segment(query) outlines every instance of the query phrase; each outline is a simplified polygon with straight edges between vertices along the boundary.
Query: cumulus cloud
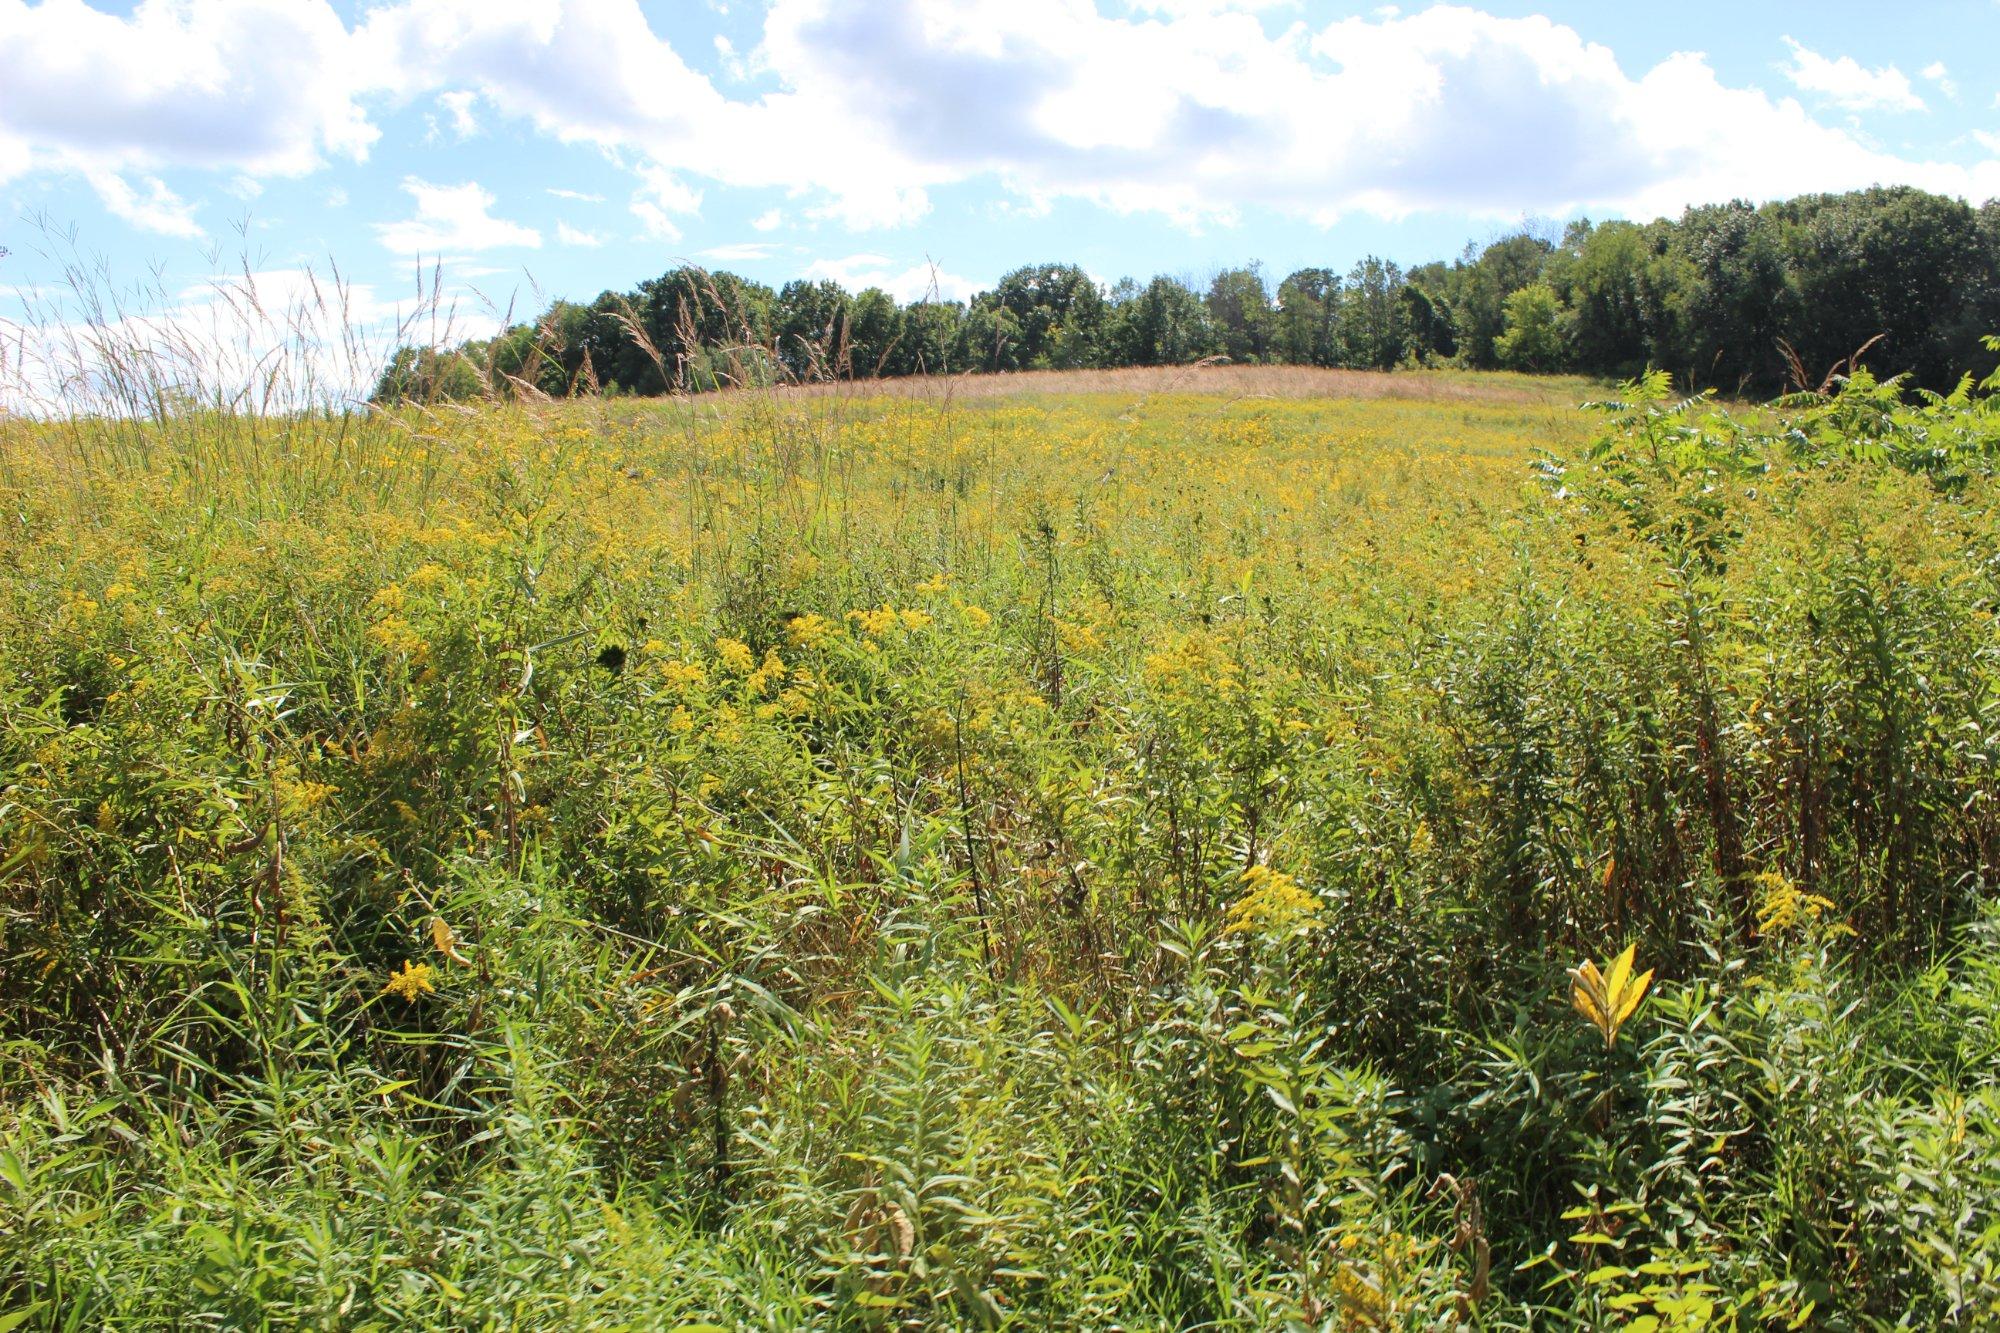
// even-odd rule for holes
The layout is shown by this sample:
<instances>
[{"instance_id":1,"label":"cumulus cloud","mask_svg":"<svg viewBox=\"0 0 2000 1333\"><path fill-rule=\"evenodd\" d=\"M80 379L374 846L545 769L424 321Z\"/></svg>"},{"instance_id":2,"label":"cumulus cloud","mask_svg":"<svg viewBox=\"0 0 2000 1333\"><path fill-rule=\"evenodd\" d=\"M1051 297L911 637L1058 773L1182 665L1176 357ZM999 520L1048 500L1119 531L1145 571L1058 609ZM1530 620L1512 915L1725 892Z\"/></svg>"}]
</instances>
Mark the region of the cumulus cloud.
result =
<instances>
[{"instance_id":1,"label":"cumulus cloud","mask_svg":"<svg viewBox=\"0 0 2000 1333\"><path fill-rule=\"evenodd\" d=\"M879 254L859 253L840 258L827 258L814 261L805 269L805 276L814 279L831 279L853 293L876 286L903 303L924 299L963 300L981 290L983 285L943 270L928 262L915 264L899 269L891 258Z\"/></svg>"},{"instance_id":2,"label":"cumulus cloud","mask_svg":"<svg viewBox=\"0 0 2000 1333\"><path fill-rule=\"evenodd\" d=\"M1957 99L1958 88L1947 67L1942 61L1936 61L1921 70L1921 77L1934 83L1946 98Z\"/></svg>"},{"instance_id":3,"label":"cumulus cloud","mask_svg":"<svg viewBox=\"0 0 2000 1333\"><path fill-rule=\"evenodd\" d=\"M461 140L472 136L478 132L479 126L473 110L478 94L469 91L459 90L441 93L436 100L448 116L453 134Z\"/></svg>"},{"instance_id":4,"label":"cumulus cloud","mask_svg":"<svg viewBox=\"0 0 2000 1333\"><path fill-rule=\"evenodd\" d=\"M1921 111L1927 109L1906 76L1893 65L1870 70L1848 55L1831 60L1788 37L1784 39L1792 53L1792 60L1783 70L1790 81L1803 91L1816 94L1837 105L1852 111Z\"/></svg>"},{"instance_id":5,"label":"cumulus cloud","mask_svg":"<svg viewBox=\"0 0 2000 1333\"><path fill-rule=\"evenodd\" d=\"M556 228L556 238L560 244L572 247L592 248L600 246L604 243L604 238L591 232L576 228L567 223L558 221Z\"/></svg>"},{"instance_id":6,"label":"cumulus cloud","mask_svg":"<svg viewBox=\"0 0 2000 1333\"><path fill-rule=\"evenodd\" d=\"M138 189L117 172L93 168L86 173L87 180L108 211L140 230L186 239L199 239L205 234L192 215L192 206L181 199L157 177L143 177Z\"/></svg>"},{"instance_id":7,"label":"cumulus cloud","mask_svg":"<svg viewBox=\"0 0 2000 1333\"><path fill-rule=\"evenodd\" d=\"M413 176L405 178L401 187L416 200L414 217L396 222L375 224L380 242L393 253L413 255L452 252L473 252L504 247L539 248L542 238L535 229L494 217L490 211L496 198L476 182L440 186Z\"/></svg>"},{"instance_id":8,"label":"cumulus cloud","mask_svg":"<svg viewBox=\"0 0 2000 1333\"><path fill-rule=\"evenodd\" d=\"M1325 221L1354 210L1389 215L1439 208L1505 216L1579 208L1673 212L1687 202L1904 180L1958 193L1991 193L2000 174L1896 159L1811 116L1797 101L1724 85L1701 55L1678 54L1635 76L1609 50L1546 18L1504 18L1460 6L1272 31L1258 14L1196 5L1159 17L1108 15L1082 0L1023 0L949 6L894 0L859 7L830 0L772 0L760 57L786 90L758 104L770 116L811 107L828 149L797 178L824 184L810 215L894 223L921 213L930 189L976 177L998 178L1031 204L1080 197L1114 209L1226 222L1246 209L1274 209Z\"/></svg>"},{"instance_id":9,"label":"cumulus cloud","mask_svg":"<svg viewBox=\"0 0 2000 1333\"><path fill-rule=\"evenodd\" d=\"M1208 225L1262 209L1323 221L1357 210L1392 216L1432 208L1502 217L1572 210L1675 211L1688 202L1900 182L1981 198L2000 193L2000 162L1968 167L1896 156L1788 98L1724 84L1701 55L1682 53L1635 71L1564 24L1449 5L1323 22L1280 0L766 0L756 45L727 51L755 81L725 92L653 30L638 0L382 0L348 27L327 0L145 0L127 17L97 12L75 0L0 0L0 179L45 166L139 179L175 166L259 175L307 171L333 157L364 158L378 133L370 115L433 97L467 133L480 115L510 117L559 142L598 149L634 176L628 207L647 237L676 241L708 186L785 191L790 216L857 229L905 225L926 215L937 191L970 181L992 181L1031 210L1071 198ZM1924 101L1896 67L1871 68L1791 42L1785 74L1820 107L1917 111ZM530 229L492 219L468 194L454 204L472 235L493 244L533 244ZM383 236L410 246L453 235L450 222L421 213Z\"/></svg>"},{"instance_id":10,"label":"cumulus cloud","mask_svg":"<svg viewBox=\"0 0 2000 1333\"><path fill-rule=\"evenodd\" d=\"M774 208L764 212L753 219L750 224L753 229L760 232L767 232L775 230L782 225L784 219L782 210Z\"/></svg>"},{"instance_id":11,"label":"cumulus cloud","mask_svg":"<svg viewBox=\"0 0 2000 1333\"><path fill-rule=\"evenodd\" d=\"M371 84L352 60L353 38L327 3L284 0L144 0L127 16L107 15L76 0L0 0L0 140L29 145L28 157L53 169L142 170L181 165L291 176L313 169L329 155L361 159L378 136L361 103ZM0 147L0 177L33 165Z\"/></svg>"},{"instance_id":12,"label":"cumulus cloud","mask_svg":"<svg viewBox=\"0 0 2000 1333\"><path fill-rule=\"evenodd\" d=\"M671 243L681 239L682 232L673 217L698 213L701 200L701 193L691 188L672 171L656 166L641 166L637 172L642 185L631 200L630 211L640 221L643 233L647 238Z\"/></svg>"}]
</instances>

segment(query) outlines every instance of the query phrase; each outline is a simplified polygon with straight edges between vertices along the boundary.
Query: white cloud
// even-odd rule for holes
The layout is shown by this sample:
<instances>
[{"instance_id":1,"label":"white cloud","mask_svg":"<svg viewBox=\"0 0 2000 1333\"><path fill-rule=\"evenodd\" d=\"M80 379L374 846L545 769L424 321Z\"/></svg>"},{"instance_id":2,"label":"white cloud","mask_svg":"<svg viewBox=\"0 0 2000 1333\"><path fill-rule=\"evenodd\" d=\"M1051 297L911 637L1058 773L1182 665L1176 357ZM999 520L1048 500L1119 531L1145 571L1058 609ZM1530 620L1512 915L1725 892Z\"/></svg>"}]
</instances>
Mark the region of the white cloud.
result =
<instances>
[{"instance_id":1,"label":"white cloud","mask_svg":"<svg viewBox=\"0 0 2000 1333\"><path fill-rule=\"evenodd\" d=\"M655 166L641 166L637 172L642 183L630 202L630 212L640 220L646 238L672 243L681 239L681 229L673 220L673 216L697 213L702 195L689 187L672 172Z\"/></svg>"},{"instance_id":2,"label":"white cloud","mask_svg":"<svg viewBox=\"0 0 2000 1333\"><path fill-rule=\"evenodd\" d=\"M477 98L477 93L460 90L445 92L439 95L437 101L450 117L453 132L458 139L462 140L477 134L479 126L473 110Z\"/></svg>"},{"instance_id":3,"label":"white cloud","mask_svg":"<svg viewBox=\"0 0 2000 1333\"><path fill-rule=\"evenodd\" d=\"M770 258L779 248L771 243L745 242L712 247L699 252L701 257L723 263L760 261Z\"/></svg>"},{"instance_id":4,"label":"white cloud","mask_svg":"<svg viewBox=\"0 0 2000 1333\"><path fill-rule=\"evenodd\" d=\"M545 192L551 196L567 200L592 203L604 203L604 196L596 194L585 193L565 188L550 187Z\"/></svg>"},{"instance_id":5,"label":"white cloud","mask_svg":"<svg viewBox=\"0 0 2000 1333\"><path fill-rule=\"evenodd\" d=\"M769 232L777 229L783 224L784 216L781 209L773 208L761 214L752 220L750 224L753 229L760 232Z\"/></svg>"},{"instance_id":6,"label":"white cloud","mask_svg":"<svg viewBox=\"0 0 2000 1333\"><path fill-rule=\"evenodd\" d=\"M903 303L923 299L963 300L981 290L983 285L940 269L929 263L915 264L897 271L893 260L880 254L860 253L837 259L816 260L805 269L805 277L816 279L831 279L854 293L870 287L879 287Z\"/></svg>"},{"instance_id":7,"label":"white cloud","mask_svg":"<svg viewBox=\"0 0 2000 1333\"><path fill-rule=\"evenodd\" d=\"M139 407L105 367L118 366L125 383L162 386L258 411L350 403L366 396L389 353L398 345L416 340L448 342L491 335L500 325L491 310L461 289L424 290L403 301L390 300L366 284L343 283L305 268L211 275L200 282L121 296L116 319L87 311L75 294L60 289L23 296L26 319L15 325L0 317L0 406L31 413L72 410L124 413Z\"/></svg>"},{"instance_id":8,"label":"white cloud","mask_svg":"<svg viewBox=\"0 0 2000 1333\"><path fill-rule=\"evenodd\" d=\"M2000 157L2000 132L1993 132L1974 130L1971 136L1988 152Z\"/></svg>"},{"instance_id":9,"label":"white cloud","mask_svg":"<svg viewBox=\"0 0 2000 1333\"><path fill-rule=\"evenodd\" d=\"M559 221L556 226L556 237L559 243L566 246L592 248L600 246L604 243L603 238L593 233L576 228L565 222Z\"/></svg>"},{"instance_id":10,"label":"white cloud","mask_svg":"<svg viewBox=\"0 0 2000 1333\"><path fill-rule=\"evenodd\" d=\"M561 143L598 148L635 175L628 206L648 236L673 242L707 186L786 191L788 215L857 229L906 225L927 214L935 191L971 181L993 182L1032 209L1071 199L1213 225L1260 209L1323 222L1347 212L1467 211L1498 217L1570 211L1674 211L1691 202L1899 182L1979 198L2000 194L2000 162L1967 167L1894 155L1787 98L1723 84L1703 56L1684 53L1628 73L1613 52L1544 17L1506 18L1455 4L1323 23L1272 0L766 0L755 47L729 50L757 77L757 93L731 96L651 27L639 0L381 0L348 29L328 0L143 0L128 17L91 11L78 0L0 0L0 180L36 169L142 174L192 166L254 176L310 170L332 157L364 158L378 133L369 114L436 98L453 120L508 116ZM1792 43L1787 75L1828 107L1915 110L1924 102L1895 66L1872 69ZM464 219L491 244L529 244L530 229L490 219L482 206ZM451 237L445 222L420 216L384 234L410 244Z\"/></svg>"},{"instance_id":11,"label":"white cloud","mask_svg":"<svg viewBox=\"0 0 2000 1333\"><path fill-rule=\"evenodd\" d=\"M106 209L120 219L141 230L186 239L201 239L205 233L193 218L191 205L181 199L157 177L142 177L143 192L114 171L96 169L86 172L86 178Z\"/></svg>"},{"instance_id":12,"label":"white cloud","mask_svg":"<svg viewBox=\"0 0 2000 1333\"><path fill-rule=\"evenodd\" d=\"M749 75L748 63L729 38L723 34L716 34L713 41L719 64L726 76L732 80L739 81L746 79Z\"/></svg>"},{"instance_id":13,"label":"white cloud","mask_svg":"<svg viewBox=\"0 0 2000 1333\"><path fill-rule=\"evenodd\" d=\"M496 198L474 181L450 186L433 184L413 176L405 178L401 187L416 200L415 216L399 222L375 224L378 235L384 247L398 254L439 254L449 251L474 251L513 246L537 248L542 244L538 230L491 216L490 210Z\"/></svg>"},{"instance_id":14,"label":"white cloud","mask_svg":"<svg viewBox=\"0 0 2000 1333\"><path fill-rule=\"evenodd\" d=\"M1788 79L1803 91L1814 93L1843 108L1855 111L1920 111L1926 109L1907 77L1893 65L1870 70L1848 55L1832 60L1807 48L1788 36L1784 40L1792 52L1792 62L1782 68Z\"/></svg>"},{"instance_id":15,"label":"white cloud","mask_svg":"<svg viewBox=\"0 0 2000 1333\"><path fill-rule=\"evenodd\" d=\"M134 171L180 165L290 176L313 169L329 154L361 159L377 137L358 99L370 84L351 58L353 39L329 5L318 0L144 0L126 17L104 13L75 0L52 0L32 6L21 0L0 0L0 138L30 145L32 164L55 170ZM0 177L11 167L0 148ZM17 154L11 170L24 169Z\"/></svg>"},{"instance_id":16,"label":"white cloud","mask_svg":"<svg viewBox=\"0 0 2000 1333\"><path fill-rule=\"evenodd\" d=\"M1944 96L1950 99L1957 99L1958 88L1947 67L1942 61L1935 61L1920 71L1922 77L1936 85Z\"/></svg>"},{"instance_id":17,"label":"white cloud","mask_svg":"<svg viewBox=\"0 0 2000 1333\"><path fill-rule=\"evenodd\" d=\"M1132 13L1181 18L1237 11L1249 12L1298 7L1298 0L1128 0Z\"/></svg>"}]
</instances>

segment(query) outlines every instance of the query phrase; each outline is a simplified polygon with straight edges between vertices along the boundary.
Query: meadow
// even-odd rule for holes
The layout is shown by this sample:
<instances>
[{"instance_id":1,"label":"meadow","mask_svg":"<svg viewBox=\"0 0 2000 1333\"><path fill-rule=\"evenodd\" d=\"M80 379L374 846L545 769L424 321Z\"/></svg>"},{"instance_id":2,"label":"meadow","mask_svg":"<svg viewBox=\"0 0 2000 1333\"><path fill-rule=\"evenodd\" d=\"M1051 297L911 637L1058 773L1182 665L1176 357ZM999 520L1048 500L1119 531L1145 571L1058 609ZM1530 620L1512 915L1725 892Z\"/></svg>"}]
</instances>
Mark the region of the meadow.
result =
<instances>
[{"instance_id":1,"label":"meadow","mask_svg":"<svg viewBox=\"0 0 2000 1333\"><path fill-rule=\"evenodd\" d=\"M1547 377L1208 368L281 415L198 407L0 424L0 1329L127 1327L1394 1329L1980 1327L2000 1318L2000 768L2000 418L1991 389L1911 401L1868 378L1760 410Z\"/></svg>"}]
</instances>

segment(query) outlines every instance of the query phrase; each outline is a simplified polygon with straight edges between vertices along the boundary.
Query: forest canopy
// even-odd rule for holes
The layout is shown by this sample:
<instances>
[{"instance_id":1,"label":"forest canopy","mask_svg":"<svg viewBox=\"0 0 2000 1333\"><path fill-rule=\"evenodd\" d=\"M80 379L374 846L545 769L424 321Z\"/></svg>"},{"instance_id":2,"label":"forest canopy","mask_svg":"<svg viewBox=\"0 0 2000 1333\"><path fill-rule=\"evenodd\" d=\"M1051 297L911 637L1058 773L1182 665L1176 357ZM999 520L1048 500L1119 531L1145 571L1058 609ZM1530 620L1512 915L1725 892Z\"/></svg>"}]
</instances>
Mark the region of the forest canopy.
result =
<instances>
[{"instance_id":1,"label":"forest canopy","mask_svg":"<svg viewBox=\"0 0 2000 1333\"><path fill-rule=\"evenodd\" d=\"M1255 262L1199 281L1165 275L1102 286L1077 264L1045 263L1019 267L965 303L932 298L900 303L878 287L852 294L833 281L794 280L777 289L732 273L684 265L584 304L559 299L535 320L451 349L401 348L376 388L377 401L603 392L645 395L716 388L730 383L1182 364L1207 358L1375 369L1438 364L1624 378L1657 368L1690 387L1752 392L1813 385L1865 347L1874 369L1941 390L1966 366L1989 366L1978 336L2000 326L2000 200L1980 206L1902 186L1752 204L1738 202L1689 208L1677 219L1570 223L1558 237L1527 228L1451 259L1406 268L1371 254L1345 269L1306 267L1275 281Z\"/></svg>"}]
</instances>

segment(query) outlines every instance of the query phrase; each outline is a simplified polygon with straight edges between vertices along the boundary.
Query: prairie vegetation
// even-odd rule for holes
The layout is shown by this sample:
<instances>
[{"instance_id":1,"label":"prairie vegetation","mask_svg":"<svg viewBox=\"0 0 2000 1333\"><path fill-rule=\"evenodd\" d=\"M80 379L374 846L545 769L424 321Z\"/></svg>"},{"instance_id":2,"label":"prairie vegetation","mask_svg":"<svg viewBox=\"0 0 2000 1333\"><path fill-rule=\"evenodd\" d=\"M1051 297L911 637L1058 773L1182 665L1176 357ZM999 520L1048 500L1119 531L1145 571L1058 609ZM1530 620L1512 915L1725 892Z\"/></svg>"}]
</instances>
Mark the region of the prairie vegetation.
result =
<instances>
[{"instance_id":1,"label":"prairie vegetation","mask_svg":"<svg viewBox=\"0 0 2000 1333\"><path fill-rule=\"evenodd\" d=\"M1370 1328L1986 1326L2000 1309L2000 917L1992 903L2000 746L2000 410L1976 387L1922 399L1866 375L1733 419L1648 377L1589 413L1582 383L1417 375L1325 381L1264 369L1135 386L1121 371L1064 393L786 391L255 416L179 403L155 413L0 422L0 1326Z\"/></svg>"}]
</instances>

